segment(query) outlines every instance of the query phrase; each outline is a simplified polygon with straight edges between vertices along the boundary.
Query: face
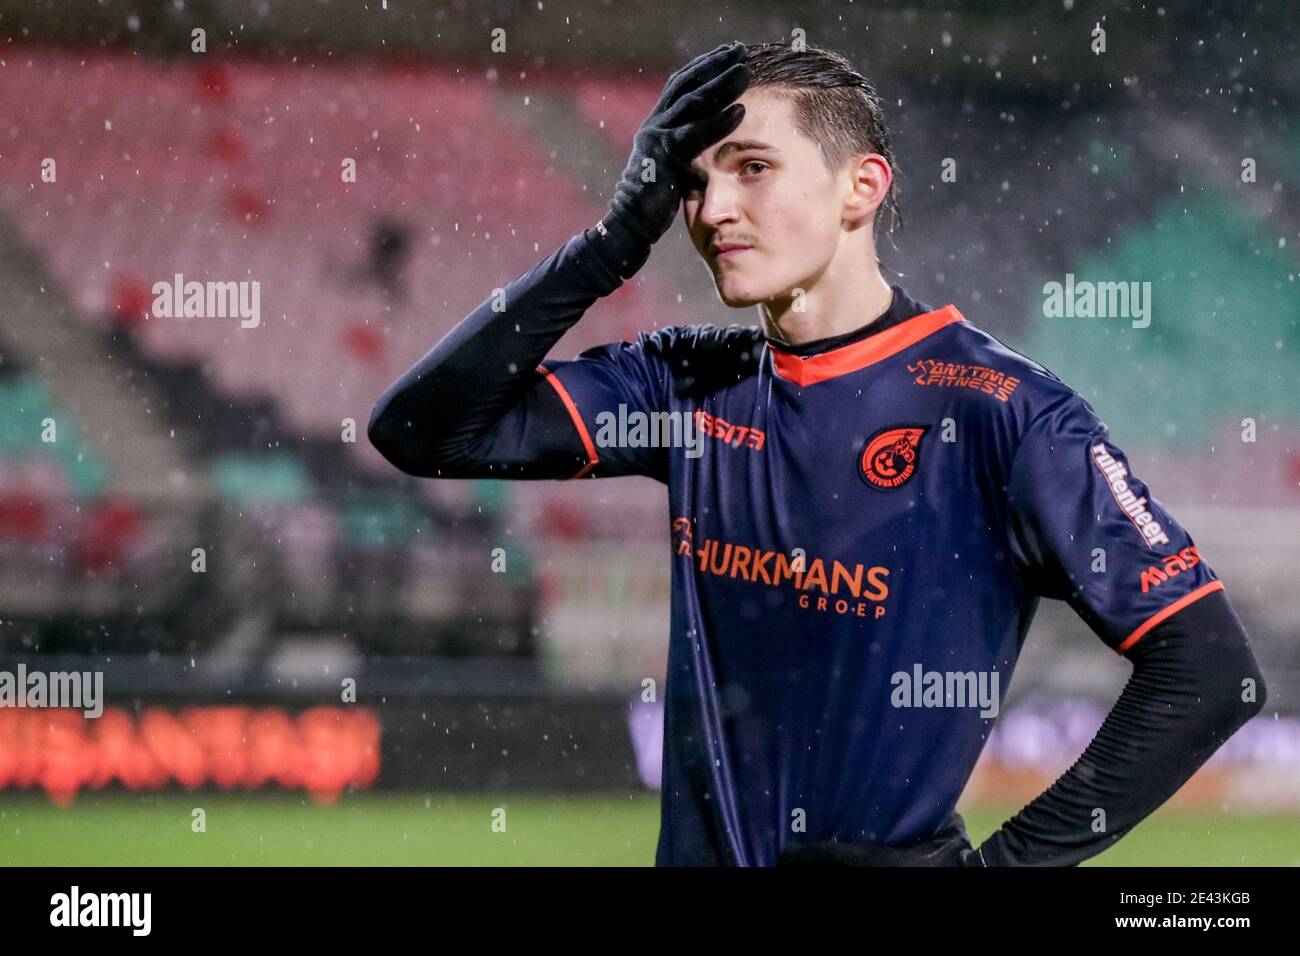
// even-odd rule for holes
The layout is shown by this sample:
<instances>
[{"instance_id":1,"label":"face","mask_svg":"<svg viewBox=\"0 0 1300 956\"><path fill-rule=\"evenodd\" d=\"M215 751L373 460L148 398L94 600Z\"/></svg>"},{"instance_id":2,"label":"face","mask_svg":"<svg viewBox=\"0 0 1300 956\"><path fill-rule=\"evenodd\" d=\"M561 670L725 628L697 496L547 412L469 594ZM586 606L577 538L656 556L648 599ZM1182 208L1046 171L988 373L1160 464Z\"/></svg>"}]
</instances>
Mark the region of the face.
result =
<instances>
[{"instance_id":1,"label":"face","mask_svg":"<svg viewBox=\"0 0 1300 956\"><path fill-rule=\"evenodd\" d=\"M788 297L796 287L808 291L831 262L842 238L846 201L856 192L849 164L841 177L828 170L814 141L796 131L791 100L766 88L748 91L738 101L747 107L743 121L735 131L700 154L691 163L691 176L684 185L683 213L692 242L711 270L721 299L727 306L742 307ZM742 250L720 254L713 248L716 243L741 245Z\"/></svg>"}]
</instances>

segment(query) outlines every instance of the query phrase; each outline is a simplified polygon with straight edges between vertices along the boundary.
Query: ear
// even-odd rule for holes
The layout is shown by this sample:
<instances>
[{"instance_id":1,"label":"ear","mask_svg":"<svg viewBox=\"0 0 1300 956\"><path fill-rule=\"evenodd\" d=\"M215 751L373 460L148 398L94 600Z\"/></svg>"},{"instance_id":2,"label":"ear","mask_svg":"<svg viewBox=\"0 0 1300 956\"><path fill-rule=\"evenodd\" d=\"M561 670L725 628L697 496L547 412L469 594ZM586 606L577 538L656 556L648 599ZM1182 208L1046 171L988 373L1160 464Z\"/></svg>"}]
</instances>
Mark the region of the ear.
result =
<instances>
[{"instance_id":1,"label":"ear","mask_svg":"<svg viewBox=\"0 0 1300 956\"><path fill-rule=\"evenodd\" d=\"M887 160L879 154L871 153L853 157L849 162L846 174L849 181L849 192L845 201L843 217L845 222L855 223L868 222L887 197L892 183L892 170Z\"/></svg>"}]
</instances>

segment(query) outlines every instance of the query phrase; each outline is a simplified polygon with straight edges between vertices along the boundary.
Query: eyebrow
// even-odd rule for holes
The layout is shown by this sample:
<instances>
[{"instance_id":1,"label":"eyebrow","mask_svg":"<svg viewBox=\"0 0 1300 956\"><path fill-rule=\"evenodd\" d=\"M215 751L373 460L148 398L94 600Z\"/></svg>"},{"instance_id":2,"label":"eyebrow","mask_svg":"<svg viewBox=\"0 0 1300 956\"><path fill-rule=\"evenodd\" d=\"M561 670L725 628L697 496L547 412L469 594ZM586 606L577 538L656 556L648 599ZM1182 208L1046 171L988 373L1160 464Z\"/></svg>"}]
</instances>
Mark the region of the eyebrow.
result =
<instances>
[{"instance_id":1,"label":"eyebrow","mask_svg":"<svg viewBox=\"0 0 1300 956\"><path fill-rule=\"evenodd\" d=\"M771 145L758 141L733 141L726 141L716 149L714 155L715 162L720 162L728 156L736 152L757 151L767 151L779 153L779 149Z\"/></svg>"}]
</instances>

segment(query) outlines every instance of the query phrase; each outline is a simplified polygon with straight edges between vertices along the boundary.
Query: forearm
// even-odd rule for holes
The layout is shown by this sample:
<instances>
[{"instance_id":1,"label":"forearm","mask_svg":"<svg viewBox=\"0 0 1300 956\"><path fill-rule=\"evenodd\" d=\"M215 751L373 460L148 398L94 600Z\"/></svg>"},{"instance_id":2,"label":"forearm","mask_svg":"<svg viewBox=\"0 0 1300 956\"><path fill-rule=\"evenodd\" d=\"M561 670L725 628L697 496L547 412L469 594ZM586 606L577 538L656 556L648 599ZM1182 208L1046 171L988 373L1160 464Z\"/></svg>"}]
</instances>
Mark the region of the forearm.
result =
<instances>
[{"instance_id":1,"label":"forearm","mask_svg":"<svg viewBox=\"0 0 1300 956\"><path fill-rule=\"evenodd\" d=\"M504 288L505 311L493 311L494 298L484 301L378 400L367 429L370 442L397 468L411 474L430 477L471 474L488 463L473 451L493 437L493 428L537 384L536 367L560 338L598 297L610 294L646 262L653 244L670 228L680 208L682 192L676 176L703 149L736 129L743 119L744 106L735 102L749 83L745 45L732 42L700 55L670 77L660 98L635 135L631 154L603 219ZM546 426L556 417L551 404L542 414Z\"/></svg>"},{"instance_id":2,"label":"forearm","mask_svg":"<svg viewBox=\"0 0 1300 956\"><path fill-rule=\"evenodd\" d=\"M1262 708L1265 697L1263 679L1245 633L1222 590L1196 601L1149 632L1126 654L1135 664L1132 676L1099 731L1077 762L1057 781L981 845L978 855L986 866L1074 865L1104 851L1170 798L1234 732ZM1243 680L1254 680L1254 698L1244 699Z\"/></svg>"},{"instance_id":3,"label":"forearm","mask_svg":"<svg viewBox=\"0 0 1300 956\"><path fill-rule=\"evenodd\" d=\"M613 267L621 260L610 248L620 237L606 237L589 230L570 239L565 245L504 287L503 296L484 300L379 398L368 424L368 439L391 463L408 474L433 477L445 470L463 468L469 451L537 381L536 366L597 299L616 290L624 281ZM493 310L496 302L504 303L503 310Z\"/></svg>"}]
</instances>

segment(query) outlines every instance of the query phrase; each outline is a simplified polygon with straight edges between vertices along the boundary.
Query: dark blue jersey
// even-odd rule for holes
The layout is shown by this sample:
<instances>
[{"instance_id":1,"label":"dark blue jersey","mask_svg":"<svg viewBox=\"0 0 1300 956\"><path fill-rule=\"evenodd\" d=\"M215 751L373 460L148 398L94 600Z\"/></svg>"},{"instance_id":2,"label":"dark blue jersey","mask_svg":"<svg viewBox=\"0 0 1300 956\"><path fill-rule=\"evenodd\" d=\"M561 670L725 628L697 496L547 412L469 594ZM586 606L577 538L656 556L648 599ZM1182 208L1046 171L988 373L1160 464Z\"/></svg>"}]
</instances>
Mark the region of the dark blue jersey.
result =
<instances>
[{"instance_id":1,"label":"dark blue jersey","mask_svg":"<svg viewBox=\"0 0 1300 956\"><path fill-rule=\"evenodd\" d=\"M1187 534L1133 474L1089 404L1050 372L1004 346L949 306L917 313L869 337L813 355L794 355L753 328L673 327L584 353L575 361L544 361L546 379L562 397L590 455L574 475L646 474L667 482L671 517L672 604L659 859L660 864L771 864L789 843L832 840L905 845L931 836L950 815L988 736L1040 595L1066 599L1110 648L1123 652L1162 618L1222 586ZM602 447L595 437L622 405L631 413L675 412L698 427L704 452L692 458L685 447ZM720 356L731 376L682 389L679 374Z\"/></svg>"},{"instance_id":2,"label":"dark blue jersey","mask_svg":"<svg viewBox=\"0 0 1300 956\"><path fill-rule=\"evenodd\" d=\"M1017 818L989 851L990 863L1075 862L1103 848L1088 813L1105 791L1124 820L1115 837L1165 800L1221 740L1259 708L1234 709L1241 675L1259 676L1244 636L1227 606L1202 619L1227 670L1215 676L1193 633L1156 641L1162 652L1183 654L1178 670L1141 643L1163 620L1223 588L1191 539L1135 475L1088 402L1052 374L968 322L953 304L930 310L895 287L891 310L855 333L797 347L768 339L758 327L675 326L586 351L569 361L540 358L593 300L618 284L578 238L513 283L513 313L497 315L485 301L379 402L369 434L399 468L430 477L576 478L648 475L668 485L672 582L659 865L772 865L786 848L829 841L908 847L951 826L954 807L988 736L1040 597L1066 599L1111 650L1154 654L1127 716L1102 730L1113 735L1164 734L1155 748L1172 770L1138 796L1141 762L1121 770L1112 745L1068 780L1068 793L1048 793ZM1159 728L1142 727L1146 708L1185 698L1193 680L1220 703L1213 710L1182 706ZM1200 735L1194 747L1177 734Z\"/></svg>"}]
</instances>

